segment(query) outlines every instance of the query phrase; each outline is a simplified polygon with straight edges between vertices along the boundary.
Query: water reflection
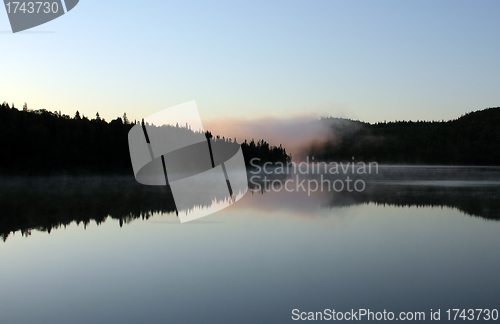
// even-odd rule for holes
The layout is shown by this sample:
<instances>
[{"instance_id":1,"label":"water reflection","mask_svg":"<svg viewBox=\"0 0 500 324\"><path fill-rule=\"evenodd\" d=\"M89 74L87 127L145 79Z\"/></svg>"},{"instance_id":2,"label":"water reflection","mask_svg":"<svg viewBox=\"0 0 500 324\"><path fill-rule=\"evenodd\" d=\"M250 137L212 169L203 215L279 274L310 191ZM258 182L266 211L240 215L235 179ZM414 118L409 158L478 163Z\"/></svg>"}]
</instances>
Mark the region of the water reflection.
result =
<instances>
[{"instance_id":1,"label":"water reflection","mask_svg":"<svg viewBox=\"0 0 500 324\"><path fill-rule=\"evenodd\" d=\"M429 167L408 167L382 166L376 174L359 175L355 174L332 175L324 174L304 175L299 172L294 172L278 175L270 175L262 173L249 175L250 182L249 187L251 192L260 194L277 193L265 204L259 203L258 207L272 209L274 205L282 209L288 209L292 212L298 209L309 208L339 208L372 203L379 206L414 207L425 207L454 208L467 215L494 220L500 220L500 170L495 168ZM335 181L341 181L345 183L348 176L352 187L349 192L345 186L344 190L336 191L331 185L328 191L326 185L321 189L315 190L315 185L308 186L308 181L327 181L331 184ZM357 180L362 180L365 184L365 189L361 191L354 190L353 183ZM289 192L284 185L289 182L288 188L297 191L297 183L303 182L303 187L297 192Z\"/></svg>"},{"instance_id":2,"label":"water reflection","mask_svg":"<svg viewBox=\"0 0 500 324\"><path fill-rule=\"evenodd\" d=\"M0 189L0 236L5 241L11 233L20 231L22 235L29 236L33 230L44 231L50 233L52 229L68 225L73 222L86 225L92 222L100 224L109 217L117 221L121 227L135 219L147 219L155 213L175 215L176 208L171 194L165 186L145 186L137 183L133 177L116 176L112 177L60 177L38 178L2 178ZM270 210L313 211L322 208L336 208L371 203L381 206L427 207L454 208L467 215L493 220L500 220L500 189L497 169L470 169L432 168L425 171L417 168L382 168L379 174L364 178L366 182L366 189L362 192L314 192L312 196L283 190L271 195L266 194L275 190L270 183L260 183L260 190L256 190L256 180L248 185L254 197L250 194L236 204L235 208L257 208ZM276 175L272 177L282 182L293 179L292 175ZM262 199L255 204L255 195L270 196L271 199ZM191 206L193 210L209 207L210 202L201 205Z\"/></svg>"},{"instance_id":3,"label":"water reflection","mask_svg":"<svg viewBox=\"0 0 500 324\"><path fill-rule=\"evenodd\" d=\"M50 233L52 229L68 225L73 222L86 225L93 221L100 224L110 217L119 221L120 226L138 218L147 219L154 213L175 213L175 205L170 193L165 186L145 186L137 183L133 177L49 177L47 178L5 178L1 180L0 195L0 204L2 211L0 219L0 234L5 242L10 233L20 231L24 235L29 236L32 230L46 231Z\"/></svg>"}]
</instances>

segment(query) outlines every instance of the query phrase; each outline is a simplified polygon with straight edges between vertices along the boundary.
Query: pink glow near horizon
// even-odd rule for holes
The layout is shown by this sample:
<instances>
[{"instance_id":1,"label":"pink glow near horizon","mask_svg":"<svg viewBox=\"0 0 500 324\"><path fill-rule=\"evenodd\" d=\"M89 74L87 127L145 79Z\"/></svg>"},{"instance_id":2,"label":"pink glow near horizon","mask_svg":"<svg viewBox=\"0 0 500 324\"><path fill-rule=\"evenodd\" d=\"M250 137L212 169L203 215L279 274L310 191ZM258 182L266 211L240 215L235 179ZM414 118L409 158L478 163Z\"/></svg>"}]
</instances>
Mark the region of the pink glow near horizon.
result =
<instances>
[{"instance_id":1,"label":"pink glow near horizon","mask_svg":"<svg viewBox=\"0 0 500 324\"><path fill-rule=\"evenodd\" d=\"M301 115L283 119L275 117L268 117L255 119L237 118L222 118L205 122L205 129L211 131L213 135L218 135L237 139L240 143L246 140L251 141L253 138L256 142L262 138L271 145L276 146L282 145L286 148L287 153L291 153L294 158L302 155L303 149L307 147L313 142L326 137L328 133L328 129L324 123L321 123L317 117L312 115Z\"/></svg>"}]
</instances>

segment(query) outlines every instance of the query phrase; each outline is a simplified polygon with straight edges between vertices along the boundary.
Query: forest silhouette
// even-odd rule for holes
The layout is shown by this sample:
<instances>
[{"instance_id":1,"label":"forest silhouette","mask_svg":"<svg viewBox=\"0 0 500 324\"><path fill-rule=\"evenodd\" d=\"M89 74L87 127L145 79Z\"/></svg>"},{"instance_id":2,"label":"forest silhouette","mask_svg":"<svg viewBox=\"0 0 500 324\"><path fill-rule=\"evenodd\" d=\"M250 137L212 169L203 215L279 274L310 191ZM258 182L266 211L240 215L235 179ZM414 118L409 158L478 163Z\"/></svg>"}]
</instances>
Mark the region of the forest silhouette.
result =
<instances>
[{"instance_id":1,"label":"forest silhouette","mask_svg":"<svg viewBox=\"0 0 500 324\"><path fill-rule=\"evenodd\" d=\"M128 132L138 121L130 122L125 114L121 117L108 122L101 118L98 113L92 120L77 111L73 117L57 112L51 112L45 109L35 110L29 110L26 103L21 111L5 102L0 107L0 144L2 148L2 158L0 162L0 173L7 175L39 175L72 174L82 175L97 174L132 174L132 168L129 154L128 141ZM259 158L261 163L270 162L280 162L285 163L292 158L282 146L273 146L263 139L256 142L252 139L249 143L246 139L241 145L247 166L252 158ZM207 137L214 137L215 141L220 142L235 143L232 139L224 138L207 131Z\"/></svg>"},{"instance_id":2,"label":"forest silhouette","mask_svg":"<svg viewBox=\"0 0 500 324\"><path fill-rule=\"evenodd\" d=\"M321 120L330 126L330 136L312 145L306 155L313 156L318 160L329 161L340 161L351 160L353 156L358 161L374 161L380 164L416 164L439 165L484 165L500 166L500 108L489 108L484 110L468 113L454 120L446 121L409 121L381 122L374 124L338 118L325 118Z\"/></svg>"},{"instance_id":3,"label":"forest silhouette","mask_svg":"<svg viewBox=\"0 0 500 324\"><path fill-rule=\"evenodd\" d=\"M380 164L484 165L500 165L500 108L491 108L480 111L472 112L451 121L407 121L381 122L373 124L346 119L329 117L321 119L331 128L327 139L319 139L310 146L306 153L317 160L330 161L345 161L354 158L358 161L374 161ZM128 132L138 121L130 122L126 115L107 122L97 114L92 120L77 111L73 117L57 112L51 112L45 109L29 110L26 103L21 111L5 102L0 107L0 143L2 147L2 158L0 162L0 174L37 175L62 174L132 174L127 137ZM272 162L288 163L292 157L281 145L273 146L263 139L250 141L244 140L241 144L247 167L251 158L258 158L259 163ZM207 131L206 136L215 140L232 143L236 140L218 136Z\"/></svg>"}]
</instances>

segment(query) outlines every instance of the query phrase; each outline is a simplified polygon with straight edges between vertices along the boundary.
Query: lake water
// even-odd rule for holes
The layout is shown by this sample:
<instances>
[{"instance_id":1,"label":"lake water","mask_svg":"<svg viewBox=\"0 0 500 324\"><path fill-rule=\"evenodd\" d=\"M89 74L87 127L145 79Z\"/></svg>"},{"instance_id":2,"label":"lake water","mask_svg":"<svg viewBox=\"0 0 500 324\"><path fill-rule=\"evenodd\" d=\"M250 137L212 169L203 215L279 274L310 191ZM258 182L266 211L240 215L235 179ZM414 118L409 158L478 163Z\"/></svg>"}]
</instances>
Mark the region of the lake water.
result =
<instances>
[{"instance_id":1,"label":"lake water","mask_svg":"<svg viewBox=\"0 0 500 324\"><path fill-rule=\"evenodd\" d=\"M425 323L430 321L430 311L441 310L441 320L446 321L446 309L500 309L500 168L432 168L386 167L376 176L366 177L366 189L362 192L290 192L262 187L260 191L247 193L239 202L219 212L192 222L180 224L164 188L140 186L130 177L50 178L2 178L0 192L0 233L4 239L0 244L0 323L292 323L292 309L301 312L321 312L327 308L345 312L362 308L375 312L425 312Z\"/></svg>"}]
</instances>

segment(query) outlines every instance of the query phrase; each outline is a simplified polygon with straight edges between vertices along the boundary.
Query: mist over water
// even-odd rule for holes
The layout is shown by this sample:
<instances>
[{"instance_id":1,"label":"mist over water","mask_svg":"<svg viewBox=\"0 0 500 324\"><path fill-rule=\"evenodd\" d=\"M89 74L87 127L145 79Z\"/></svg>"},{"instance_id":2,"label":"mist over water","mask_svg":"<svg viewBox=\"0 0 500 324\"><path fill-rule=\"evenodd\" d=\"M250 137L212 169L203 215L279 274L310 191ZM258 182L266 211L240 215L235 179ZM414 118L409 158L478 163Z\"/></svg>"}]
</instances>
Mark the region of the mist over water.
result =
<instances>
[{"instance_id":1,"label":"mist over water","mask_svg":"<svg viewBox=\"0 0 500 324\"><path fill-rule=\"evenodd\" d=\"M288 168L265 167L259 169L250 169L247 174L249 189L247 196L262 195L264 200L272 195L270 210L287 210L293 214L296 205L313 213L319 208L333 208L372 203L380 205L415 207L419 206L450 207L469 215L492 219L500 219L500 168L490 167L475 167L397 166L377 165L360 174L358 164L346 162L347 167L330 169L330 164L312 163L296 163L295 168L290 164ZM49 232L54 228L68 225L74 222L86 225L92 222L100 224L109 218L114 219L122 226L138 218L145 220L154 214L175 214L176 208L169 188L165 186L145 186L137 183L132 176L54 176L50 177L3 177L0 183L0 205L2 209L0 220L0 233L6 241L15 231L28 235L34 230ZM245 197L244 202L238 202L232 209L244 209L254 204L254 200ZM198 202L189 208L210 208L211 202ZM345 184L348 177L351 181L351 187L331 186L336 180ZM363 181L363 190L354 190L354 181ZM308 187L308 182L320 184Z\"/></svg>"}]
</instances>

